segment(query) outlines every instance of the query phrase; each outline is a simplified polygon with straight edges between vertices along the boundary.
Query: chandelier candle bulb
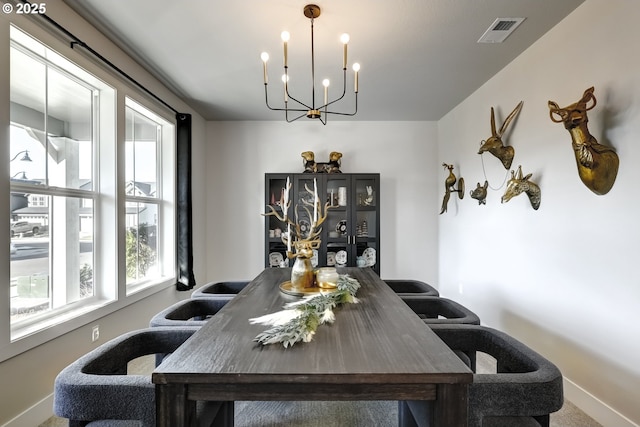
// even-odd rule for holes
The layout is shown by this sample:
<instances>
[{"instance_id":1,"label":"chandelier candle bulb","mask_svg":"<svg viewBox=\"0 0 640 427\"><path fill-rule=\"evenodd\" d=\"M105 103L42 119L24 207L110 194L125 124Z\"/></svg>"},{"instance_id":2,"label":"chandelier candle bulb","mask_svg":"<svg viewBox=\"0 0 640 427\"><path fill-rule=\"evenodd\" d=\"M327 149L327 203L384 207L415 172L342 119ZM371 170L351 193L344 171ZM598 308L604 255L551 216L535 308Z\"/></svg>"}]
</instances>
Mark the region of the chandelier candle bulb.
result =
<instances>
[{"instance_id":1,"label":"chandelier candle bulb","mask_svg":"<svg viewBox=\"0 0 640 427\"><path fill-rule=\"evenodd\" d=\"M324 89L324 104L326 108L326 106L328 102L328 89L330 82L328 79L324 79L322 83L323 83Z\"/></svg>"},{"instance_id":2,"label":"chandelier candle bulb","mask_svg":"<svg viewBox=\"0 0 640 427\"><path fill-rule=\"evenodd\" d=\"M354 77L354 92L357 93L358 91L358 73L360 69L360 65L358 63L354 63L353 65Z\"/></svg>"},{"instance_id":3,"label":"chandelier candle bulb","mask_svg":"<svg viewBox=\"0 0 640 427\"><path fill-rule=\"evenodd\" d=\"M286 69L288 62L288 47L287 49L289 38L290 40L290 35L288 31L284 31L281 33L281 37L283 41L284 55L284 66Z\"/></svg>"},{"instance_id":4,"label":"chandelier candle bulb","mask_svg":"<svg viewBox=\"0 0 640 427\"><path fill-rule=\"evenodd\" d=\"M284 102L287 103L288 101L288 88L287 88L289 77L288 79L288 75L284 74L283 73L282 78L284 90Z\"/></svg>"},{"instance_id":5,"label":"chandelier candle bulb","mask_svg":"<svg viewBox=\"0 0 640 427\"><path fill-rule=\"evenodd\" d=\"M342 34L341 39L341 40L343 44L343 70L346 70L347 66L347 46L350 39L349 35L345 33L346 34Z\"/></svg>"},{"instance_id":6,"label":"chandelier candle bulb","mask_svg":"<svg viewBox=\"0 0 640 427\"><path fill-rule=\"evenodd\" d=\"M261 58L263 62L263 73L264 83L265 85L268 84L267 62L269 58L269 56L267 52L263 52L261 55Z\"/></svg>"}]
</instances>

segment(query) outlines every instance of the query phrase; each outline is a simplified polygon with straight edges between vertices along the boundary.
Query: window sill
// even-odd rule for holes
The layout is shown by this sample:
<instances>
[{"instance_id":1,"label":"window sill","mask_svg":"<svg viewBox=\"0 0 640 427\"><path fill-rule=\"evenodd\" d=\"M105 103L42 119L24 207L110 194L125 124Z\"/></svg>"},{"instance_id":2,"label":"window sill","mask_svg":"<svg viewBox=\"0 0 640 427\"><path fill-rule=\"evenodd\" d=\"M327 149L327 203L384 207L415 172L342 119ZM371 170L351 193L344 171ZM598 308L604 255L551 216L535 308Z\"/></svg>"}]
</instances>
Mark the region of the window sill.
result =
<instances>
[{"instance_id":1,"label":"window sill","mask_svg":"<svg viewBox=\"0 0 640 427\"><path fill-rule=\"evenodd\" d=\"M72 331L102 318L153 295L175 286L175 278L165 278L153 285L138 289L120 300L102 300L60 313L30 324L15 328L12 332L11 342L5 346L0 348L0 363Z\"/></svg>"}]
</instances>

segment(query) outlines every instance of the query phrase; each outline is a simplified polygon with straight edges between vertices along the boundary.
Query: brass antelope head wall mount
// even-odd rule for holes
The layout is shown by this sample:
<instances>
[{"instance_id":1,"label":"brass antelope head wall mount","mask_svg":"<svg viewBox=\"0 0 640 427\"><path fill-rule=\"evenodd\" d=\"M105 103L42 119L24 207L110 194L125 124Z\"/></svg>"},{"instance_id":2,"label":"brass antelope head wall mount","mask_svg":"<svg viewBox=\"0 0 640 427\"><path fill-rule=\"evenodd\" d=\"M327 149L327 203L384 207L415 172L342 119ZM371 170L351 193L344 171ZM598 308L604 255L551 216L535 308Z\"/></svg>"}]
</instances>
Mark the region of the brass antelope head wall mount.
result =
<instances>
[{"instance_id":1,"label":"brass antelope head wall mount","mask_svg":"<svg viewBox=\"0 0 640 427\"><path fill-rule=\"evenodd\" d=\"M541 201L541 192L539 186L528 179L533 175L529 174L523 177L521 166L518 166L518 171L516 176L513 170L511 172L511 177L507 183L507 186L504 194L501 199L501 203L505 203L524 192L528 196L534 211L539 208Z\"/></svg>"},{"instance_id":2,"label":"brass antelope head wall mount","mask_svg":"<svg viewBox=\"0 0 640 427\"><path fill-rule=\"evenodd\" d=\"M595 88L590 86L584 93L580 100L562 109L553 101L548 102L551 120L556 123L564 123L565 127L570 133L579 176L583 183L595 194L603 195L609 192L615 181L619 165L619 159L613 148L600 144L590 133L587 126L588 121L587 112L596 106L596 99L593 93Z\"/></svg>"},{"instance_id":3,"label":"brass antelope head wall mount","mask_svg":"<svg viewBox=\"0 0 640 427\"><path fill-rule=\"evenodd\" d=\"M502 139L509 125L515 118L521 110L523 104L522 100L507 117L498 131L496 129L494 108L491 106L491 129L492 135L483 142L478 152L478 154L489 152L500 160L505 168L506 169L510 169L515 152L513 146L505 146Z\"/></svg>"}]
</instances>

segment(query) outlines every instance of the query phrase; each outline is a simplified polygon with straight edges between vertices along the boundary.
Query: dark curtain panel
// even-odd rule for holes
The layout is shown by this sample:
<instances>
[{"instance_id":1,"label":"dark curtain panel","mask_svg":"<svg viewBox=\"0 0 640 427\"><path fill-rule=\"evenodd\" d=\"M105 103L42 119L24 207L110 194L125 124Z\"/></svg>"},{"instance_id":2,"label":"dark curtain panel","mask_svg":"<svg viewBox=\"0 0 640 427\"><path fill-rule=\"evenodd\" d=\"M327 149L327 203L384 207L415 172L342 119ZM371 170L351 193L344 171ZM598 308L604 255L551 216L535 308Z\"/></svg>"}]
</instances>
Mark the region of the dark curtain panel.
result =
<instances>
[{"instance_id":1,"label":"dark curtain panel","mask_svg":"<svg viewBox=\"0 0 640 427\"><path fill-rule=\"evenodd\" d=\"M196 285L193 269L192 199L191 188L191 152L192 130L192 119L190 114L177 113L177 120L177 204L177 257L178 271L177 290L184 291L192 289Z\"/></svg>"}]
</instances>

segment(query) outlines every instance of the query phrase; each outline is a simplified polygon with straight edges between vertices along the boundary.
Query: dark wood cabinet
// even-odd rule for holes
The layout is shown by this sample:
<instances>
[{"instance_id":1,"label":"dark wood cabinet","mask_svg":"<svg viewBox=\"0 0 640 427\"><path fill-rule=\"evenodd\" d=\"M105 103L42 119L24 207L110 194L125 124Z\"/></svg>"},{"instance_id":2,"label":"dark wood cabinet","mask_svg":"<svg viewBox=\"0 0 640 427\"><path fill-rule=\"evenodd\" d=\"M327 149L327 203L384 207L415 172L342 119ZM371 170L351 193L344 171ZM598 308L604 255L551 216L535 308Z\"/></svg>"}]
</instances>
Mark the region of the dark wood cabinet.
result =
<instances>
[{"instance_id":1,"label":"dark wood cabinet","mask_svg":"<svg viewBox=\"0 0 640 427\"><path fill-rule=\"evenodd\" d=\"M297 204L298 223L311 224L308 212L304 208L303 199L313 202L314 178L320 200L331 205L325 221L322 225L321 246L316 252L312 263L317 266L333 266L370 267L379 274L380 270L380 205L379 195L380 183L379 174L323 174L297 173L293 174L265 174L265 202L281 214L280 200L288 177L292 185L290 193L291 204L289 216L294 218ZM274 216L265 216L265 267L291 266L294 261L286 259L286 246L282 241L281 233L286 232L286 226Z\"/></svg>"}]
</instances>

